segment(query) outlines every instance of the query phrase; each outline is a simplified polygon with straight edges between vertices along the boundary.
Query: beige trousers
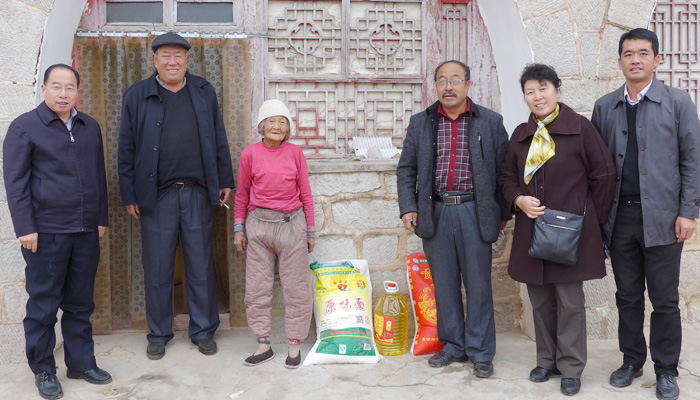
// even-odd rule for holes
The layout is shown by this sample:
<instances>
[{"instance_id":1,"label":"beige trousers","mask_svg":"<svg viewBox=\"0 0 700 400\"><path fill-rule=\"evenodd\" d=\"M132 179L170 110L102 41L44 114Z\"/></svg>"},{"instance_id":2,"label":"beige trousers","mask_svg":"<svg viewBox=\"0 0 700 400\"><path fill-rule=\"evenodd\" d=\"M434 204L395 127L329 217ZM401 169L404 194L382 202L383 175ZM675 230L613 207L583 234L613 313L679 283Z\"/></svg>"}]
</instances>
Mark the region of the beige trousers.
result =
<instances>
[{"instance_id":1,"label":"beige trousers","mask_svg":"<svg viewBox=\"0 0 700 400\"><path fill-rule=\"evenodd\" d=\"M275 265L279 262L279 275L284 297L285 311L285 330L287 338L302 340L308 335L312 313L312 302L308 248L306 232L306 220L303 210L299 209L289 214L262 208L257 208L247 214L246 223L246 233L248 241L246 252L246 281L245 300L248 325L257 337L269 337L271 328L271 314L274 282L275 278ZM279 221L289 216L289 222Z\"/></svg>"}]
</instances>

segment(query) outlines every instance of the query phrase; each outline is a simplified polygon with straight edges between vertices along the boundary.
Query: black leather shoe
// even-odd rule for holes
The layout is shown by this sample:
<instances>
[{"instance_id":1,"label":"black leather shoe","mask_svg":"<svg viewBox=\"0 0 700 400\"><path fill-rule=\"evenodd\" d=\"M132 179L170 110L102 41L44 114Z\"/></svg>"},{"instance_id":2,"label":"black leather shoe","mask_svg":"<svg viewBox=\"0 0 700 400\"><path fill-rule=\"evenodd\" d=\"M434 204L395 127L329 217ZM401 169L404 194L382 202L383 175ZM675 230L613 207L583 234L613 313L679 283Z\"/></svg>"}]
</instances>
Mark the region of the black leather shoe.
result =
<instances>
[{"instance_id":1,"label":"black leather shoe","mask_svg":"<svg viewBox=\"0 0 700 400\"><path fill-rule=\"evenodd\" d=\"M67 377L70 379L82 379L92 384L107 384L112 382L112 378L110 374L96 366L89 370L83 372L67 370Z\"/></svg>"},{"instance_id":2,"label":"black leather shoe","mask_svg":"<svg viewBox=\"0 0 700 400\"><path fill-rule=\"evenodd\" d=\"M561 382L560 389L563 394L568 396L572 396L580 392L581 382L579 378L562 378Z\"/></svg>"},{"instance_id":3,"label":"black leather shoe","mask_svg":"<svg viewBox=\"0 0 700 400\"><path fill-rule=\"evenodd\" d=\"M674 400L678 399L680 391L678 386L676 382L675 376L668 374L657 374L657 382L656 395L658 399L667 400Z\"/></svg>"},{"instance_id":4,"label":"black leather shoe","mask_svg":"<svg viewBox=\"0 0 700 400\"><path fill-rule=\"evenodd\" d=\"M59 399L63 397L62 389L60 384L55 373L49 373L43 372L35 375L35 383L38 389L40 396L45 399Z\"/></svg>"},{"instance_id":5,"label":"black leather shoe","mask_svg":"<svg viewBox=\"0 0 700 400\"><path fill-rule=\"evenodd\" d=\"M451 364L454 362L464 362L468 360L468 357L465 355L460 357L456 357L444 351L441 351L431 357L428 362L431 367L441 368Z\"/></svg>"},{"instance_id":6,"label":"black leather shoe","mask_svg":"<svg viewBox=\"0 0 700 400\"><path fill-rule=\"evenodd\" d=\"M635 378L642 376L643 372L642 368L635 368L634 366L627 364L623 364L620 368L613 372L610 377L610 384L614 387L621 388L625 387L630 386Z\"/></svg>"},{"instance_id":7,"label":"black leather shoe","mask_svg":"<svg viewBox=\"0 0 700 400\"><path fill-rule=\"evenodd\" d=\"M477 377L482 378L486 378L490 377L493 373L493 366L492 362L488 361L481 361L479 362L474 362L474 373Z\"/></svg>"},{"instance_id":8,"label":"black leather shoe","mask_svg":"<svg viewBox=\"0 0 700 400\"><path fill-rule=\"evenodd\" d=\"M531 382L540 383L545 382L549 380L550 376L555 375L562 375L558 369L549 370L538 366L530 372L529 378Z\"/></svg>"},{"instance_id":9,"label":"black leather shoe","mask_svg":"<svg viewBox=\"0 0 700 400\"><path fill-rule=\"evenodd\" d=\"M162 358L165 354L165 350L166 342L149 342L147 349L147 357L152 360L158 360Z\"/></svg>"},{"instance_id":10,"label":"black leather shoe","mask_svg":"<svg viewBox=\"0 0 700 400\"><path fill-rule=\"evenodd\" d=\"M218 350L217 345L213 338L207 338L199 340L191 340L193 344L197 344L199 352L205 355L212 355L216 354Z\"/></svg>"}]
</instances>

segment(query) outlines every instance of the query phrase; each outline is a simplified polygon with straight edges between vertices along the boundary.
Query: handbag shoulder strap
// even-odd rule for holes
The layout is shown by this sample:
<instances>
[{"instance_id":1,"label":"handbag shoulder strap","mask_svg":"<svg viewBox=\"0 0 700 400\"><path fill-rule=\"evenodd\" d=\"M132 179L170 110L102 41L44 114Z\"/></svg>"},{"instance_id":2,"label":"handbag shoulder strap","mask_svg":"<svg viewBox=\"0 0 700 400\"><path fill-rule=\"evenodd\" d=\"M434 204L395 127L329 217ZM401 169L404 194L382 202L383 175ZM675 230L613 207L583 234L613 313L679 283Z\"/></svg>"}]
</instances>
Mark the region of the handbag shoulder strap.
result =
<instances>
[{"instance_id":1,"label":"handbag shoulder strap","mask_svg":"<svg viewBox=\"0 0 700 400\"><path fill-rule=\"evenodd\" d=\"M536 171L534 175L535 181L535 197L539 199L538 196L538 189L537 178L537 174ZM587 207L587 200L588 190L587 190L585 199L583 215L584 216L586 215ZM543 186L544 184L544 175L545 177L544 169L542 170L543 180Z\"/></svg>"}]
</instances>

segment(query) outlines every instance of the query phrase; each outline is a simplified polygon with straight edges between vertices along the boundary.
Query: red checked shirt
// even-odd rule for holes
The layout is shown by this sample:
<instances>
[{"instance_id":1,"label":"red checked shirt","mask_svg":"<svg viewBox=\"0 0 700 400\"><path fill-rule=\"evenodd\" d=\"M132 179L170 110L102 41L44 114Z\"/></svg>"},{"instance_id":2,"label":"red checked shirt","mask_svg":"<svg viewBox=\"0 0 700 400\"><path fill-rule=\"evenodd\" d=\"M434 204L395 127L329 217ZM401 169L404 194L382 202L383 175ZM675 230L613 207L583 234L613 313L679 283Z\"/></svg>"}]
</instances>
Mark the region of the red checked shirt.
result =
<instances>
[{"instance_id":1,"label":"red checked shirt","mask_svg":"<svg viewBox=\"0 0 700 400\"><path fill-rule=\"evenodd\" d=\"M439 120L438 127L437 166L435 177L435 183L436 193L441 193L448 191L473 192L472 173L469 161L469 154L468 131L470 104L468 101L466 110L455 119L451 119L443 109L441 103L438 107Z\"/></svg>"}]
</instances>

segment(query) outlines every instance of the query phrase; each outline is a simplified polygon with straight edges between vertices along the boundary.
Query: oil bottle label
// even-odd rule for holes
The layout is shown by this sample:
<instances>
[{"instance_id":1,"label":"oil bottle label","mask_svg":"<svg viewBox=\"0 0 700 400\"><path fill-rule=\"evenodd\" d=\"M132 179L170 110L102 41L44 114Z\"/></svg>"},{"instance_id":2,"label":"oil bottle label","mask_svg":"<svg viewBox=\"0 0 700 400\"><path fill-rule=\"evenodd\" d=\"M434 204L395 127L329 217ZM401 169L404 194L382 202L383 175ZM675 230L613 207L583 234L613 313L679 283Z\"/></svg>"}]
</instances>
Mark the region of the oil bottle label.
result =
<instances>
[{"instance_id":1,"label":"oil bottle label","mask_svg":"<svg viewBox=\"0 0 700 400\"><path fill-rule=\"evenodd\" d=\"M394 340L394 331L395 319L374 314L375 339L383 343L392 344Z\"/></svg>"}]
</instances>

